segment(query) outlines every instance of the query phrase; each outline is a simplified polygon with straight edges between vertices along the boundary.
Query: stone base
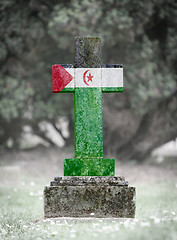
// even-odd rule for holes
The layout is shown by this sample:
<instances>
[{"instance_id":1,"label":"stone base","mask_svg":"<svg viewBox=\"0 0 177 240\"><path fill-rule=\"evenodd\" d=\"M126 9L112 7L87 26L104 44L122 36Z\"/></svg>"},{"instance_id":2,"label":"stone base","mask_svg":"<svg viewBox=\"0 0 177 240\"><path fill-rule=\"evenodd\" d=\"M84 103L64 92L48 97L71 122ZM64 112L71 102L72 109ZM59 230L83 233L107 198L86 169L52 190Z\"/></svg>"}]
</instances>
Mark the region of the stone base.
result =
<instances>
[{"instance_id":1,"label":"stone base","mask_svg":"<svg viewBox=\"0 0 177 240\"><path fill-rule=\"evenodd\" d=\"M122 177L75 177L57 177L52 181L50 186L46 186L44 190L44 214L46 218L63 217L87 217L110 218L133 218L135 215L135 187L128 187L128 182Z\"/></svg>"}]
</instances>

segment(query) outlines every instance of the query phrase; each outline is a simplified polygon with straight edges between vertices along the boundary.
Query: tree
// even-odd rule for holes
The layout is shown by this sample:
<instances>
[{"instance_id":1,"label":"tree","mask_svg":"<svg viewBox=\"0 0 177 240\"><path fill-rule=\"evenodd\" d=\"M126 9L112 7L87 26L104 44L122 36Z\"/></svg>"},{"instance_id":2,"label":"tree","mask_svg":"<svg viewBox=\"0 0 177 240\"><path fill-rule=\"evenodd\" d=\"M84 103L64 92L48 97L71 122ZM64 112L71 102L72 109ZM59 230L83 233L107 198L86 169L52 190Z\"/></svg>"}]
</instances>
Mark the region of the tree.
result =
<instances>
[{"instance_id":1,"label":"tree","mask_svg":"<svg viewBox=\"0 0 177 240\"><path fill-rule=\"evenodd\" d=\"M125 92L121 94L108 94L103 96L104 104L103 108L104 124L104 148L106 153L113 152L120 158L143 160L156 147L172 139L176 138L177 132L176 118L177 114L177 72L176 68L177 50L176 22L177 18L177 5L175 1L157 0L143 2L139 0L135 2L128 0L123 1L107 0L98 1L94 0L54 1L36 1L32 0L24 1L14 1L1 2L0 23L0 45L1 79L0 94L1 98L0 109L1 122L0 137L1 143L5 146L8 136L12 137L16 146L22 131L22 126L26 124L31 125L38 134L45 136L39 129L39 122L43 120L50 121L56 128L57 116L64 116L68 118L72 127L73 125L73 113L72 96L61 94L51 94L51 63L73 63L74 41L73 37L78 35L87 36L102 36L103 48L103 63L124 63L124 71ZM72 133L73 127L69 131Z\"/></svg>"}]
</instances>

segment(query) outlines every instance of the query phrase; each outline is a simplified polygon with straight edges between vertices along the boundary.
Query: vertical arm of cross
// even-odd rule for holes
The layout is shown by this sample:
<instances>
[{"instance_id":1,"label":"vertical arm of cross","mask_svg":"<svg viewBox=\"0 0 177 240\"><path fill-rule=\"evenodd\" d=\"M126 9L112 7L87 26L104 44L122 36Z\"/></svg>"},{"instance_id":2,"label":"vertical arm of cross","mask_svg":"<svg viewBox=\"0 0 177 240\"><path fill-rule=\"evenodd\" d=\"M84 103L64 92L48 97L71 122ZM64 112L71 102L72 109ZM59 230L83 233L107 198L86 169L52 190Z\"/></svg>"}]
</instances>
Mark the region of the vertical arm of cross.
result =
<instances>
[{"instance_id":1,"label":"vertical arm of cross","mask_svg":"<svg viewBox=\"0 0 177 240\"><path fill-rule=\"evenodd\" d=\"M103 138L102 115L102 99L101 76L96 78L97 84L92 87L91 84L87 87L88 84L84 85L85 80L84 79L84 75L79 75L80 72L85 73L89 71L91 72L95 70L97 72L101 73L101 67L102 63L101 54L101 39L89 37L90 38L79 38L81 37L75 39L75 60L74 64L75 74L74 108L75 124L75 159L65 159L64 164L64 176L113 176L115 169L115 159L103 159ZM91 74L89 74L88 79L91 80L92 78ZM82 77L83 81L80 82Z\"/></svg>"},{"instance_id":2,"label":"vertical arm of cross","mask_svg":"<svg viewBox=\"0 0 177 240\"><path fill-rule=\"evenodd\" d=\"M74 98L75 124L75 158L103 158L103 144L102 113L102 97L101 88L81 88L76 85ZM101 68L101 42L100 38L76 38L75 57L75 61L74 65L75 69L80 68Z\"/></svg>"}]
</instances>

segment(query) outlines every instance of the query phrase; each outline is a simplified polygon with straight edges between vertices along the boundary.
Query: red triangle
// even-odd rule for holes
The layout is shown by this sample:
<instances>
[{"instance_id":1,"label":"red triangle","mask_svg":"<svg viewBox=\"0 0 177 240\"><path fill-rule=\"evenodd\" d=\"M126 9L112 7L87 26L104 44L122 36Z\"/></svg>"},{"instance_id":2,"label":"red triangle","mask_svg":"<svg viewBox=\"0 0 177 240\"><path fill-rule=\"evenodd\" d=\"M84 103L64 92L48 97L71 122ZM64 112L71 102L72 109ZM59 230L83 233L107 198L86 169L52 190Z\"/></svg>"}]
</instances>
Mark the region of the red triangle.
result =
<instances>
[{"instance_id":1,"label":"red triangle","mask_svg":"<svg viewBox=\"0 0 177 240\"><path fill-rule=\"evenodd\" d=\"M64 89L67 85L69 83L74 79L74 77L60 65L52 65L52 75L53 87L53 91L54 93L58 93L59 92L63 90L61 89Z\"/></svg>"}]
</instances>

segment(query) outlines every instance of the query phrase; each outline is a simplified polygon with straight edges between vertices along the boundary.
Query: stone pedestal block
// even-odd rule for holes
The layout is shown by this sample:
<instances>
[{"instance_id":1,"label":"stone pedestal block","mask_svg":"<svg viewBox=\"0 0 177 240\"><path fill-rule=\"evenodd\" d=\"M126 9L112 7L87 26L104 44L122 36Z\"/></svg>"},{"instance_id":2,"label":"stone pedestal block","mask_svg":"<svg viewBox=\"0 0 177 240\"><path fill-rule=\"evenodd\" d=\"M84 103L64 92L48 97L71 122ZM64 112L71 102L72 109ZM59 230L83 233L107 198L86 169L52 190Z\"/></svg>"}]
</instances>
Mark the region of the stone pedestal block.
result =
<instances>
[{"instance_id":1,"label":"stone pedestal block","mask_svg":"<svg viewBox=\"0 0 177 240\"><path fill-rule=\"evenodd\" d=\"M49 218L58 217L84 217L121 218L133 218L135 215L135 187L128 187L128 182L122 177L75 177L57 177L51 182L50 186L46 186L44 190L44 213L45 217Z\"/></svg>"}]
</instances>

